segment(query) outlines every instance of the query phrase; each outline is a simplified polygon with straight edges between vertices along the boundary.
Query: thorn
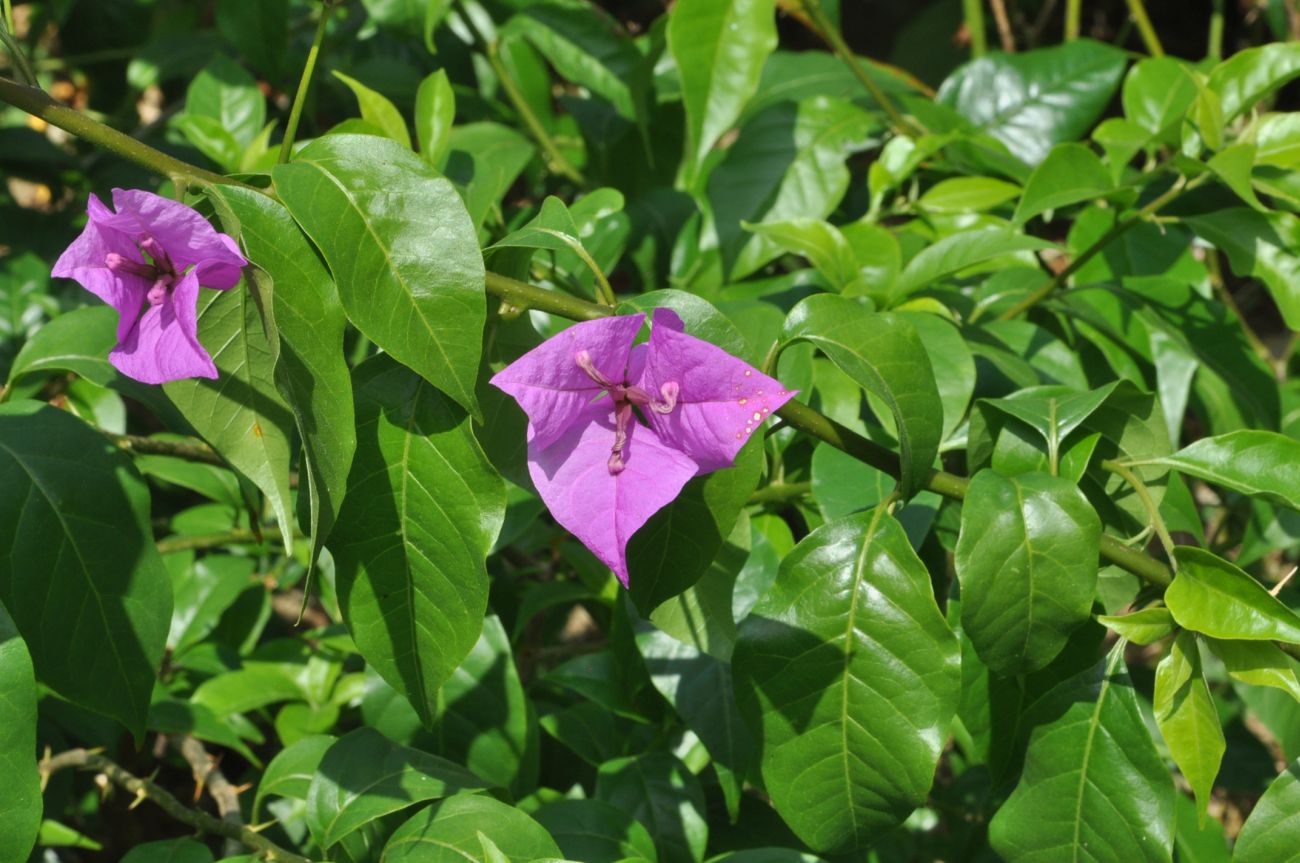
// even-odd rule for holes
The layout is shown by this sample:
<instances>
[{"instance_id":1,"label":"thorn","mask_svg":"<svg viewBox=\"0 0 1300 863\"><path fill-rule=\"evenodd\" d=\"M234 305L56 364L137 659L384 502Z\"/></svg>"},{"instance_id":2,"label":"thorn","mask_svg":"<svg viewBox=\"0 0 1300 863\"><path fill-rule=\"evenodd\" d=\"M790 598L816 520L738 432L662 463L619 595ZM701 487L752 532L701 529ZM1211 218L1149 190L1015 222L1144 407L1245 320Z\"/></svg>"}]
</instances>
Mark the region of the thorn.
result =
<instances>
[{"instance_id":1,"label":"thorn","mask_svg":"<svg viewBox=\"0 0 1300 863\"><path fill-rule=\"evenodd\" d=\"M272 820L256 825L249 825L244 828L251 832L259 834L274 825L278 823L278 819L272 819Z\"/></svg>"},{"instance_id":2,"label":"thorn","mask_svg":"<svg viewBox=\"0 0 1300 863\"><path fill-rule=\"evenodd\" d=\"M1298 567L1292 567L1292 569L1269 591L1270 595L1276 598L1296 573Z\"/></svg>"},{"instance_id":3,"label":"thorn","mask_svg":"<svg viewBox=\"0 0 1300 863\"><path fill-rule=\"evenodd\" d=\"M232 787L232 792L237 796L244 793L254 787L254 783L247 783Z\"/></svg>"},{"instance_id":4,"label":"thorn","mask_svg":"<svg viewBox=\"0 0 1300 863\"><path fill-rule=\"evenodd\" d=\"M128 805L128 810L134 810L148 798L143 788L136 791L133 801Z\"/></svg>"}]
</instances>

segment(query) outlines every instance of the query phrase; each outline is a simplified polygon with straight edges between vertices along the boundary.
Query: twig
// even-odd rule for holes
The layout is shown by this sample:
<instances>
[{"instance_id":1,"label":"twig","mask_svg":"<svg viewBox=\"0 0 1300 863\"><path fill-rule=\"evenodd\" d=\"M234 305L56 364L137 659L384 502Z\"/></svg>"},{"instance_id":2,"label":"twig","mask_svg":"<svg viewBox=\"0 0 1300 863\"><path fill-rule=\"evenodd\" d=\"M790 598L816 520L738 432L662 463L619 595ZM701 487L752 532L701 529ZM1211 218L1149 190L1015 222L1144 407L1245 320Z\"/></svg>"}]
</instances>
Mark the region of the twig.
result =
<instances>
[{"instance_id":1,"label":"twig","mask_svg":"<svg viewBox=\"0 0 1300 863\"><path fill-rule=\"evenodd\" d=\"M314 72L315 67L332 11L332 4L326 3L322 7L314 36L291 108L278 158L280 164L286 163L290 160L301 116Z\"/></svg>"},{"instance_id":2,"label":"twig","mask_svg":"<svg viewBox=\"0 0 1300 863\"><path fill-rule=\"evenodd\" d=\"M132 435L121 435L109 432L102 433L121 450L131 453L145 455L162 455L222 467L226 467L226 462L208 444L183 442Z\"/></svg>"},{"instance_id":3,"label":"twig","mask_svg":"<svg viewBox=\"0 0 1300 863\"><path fill-rule=\"evenodd\" d=\"M1153 57L1161 57L1165 55L1162 45L1146 11L1143 0L1126 0L1132 21L1136 26L1149 54Z\"/></svg>"},{"instance_id":4,"label":"twig","mask_svg":"<svg viewBox=\"0 0 1300 863\"><path fill-rule=\"evenodd\" d=\"M185 806L169 792L149 779L143 779L135 776L101 754L83 749L74 749L52 756L48 755L37 765L43 781L58 770L70 768L95 770L140 800L149 800L173 818L203 833L235 840L264 859L281 863L311 863L310 859L287 850L245 826L235 826L208 813Z\"/></svg>"},{"instance_id":5,"label":"twig","mask_svg":"<svg viewBox=\"0 0 1300 863\"><path fill-rule=\"evenodd\" d=\"M1064 41L1068 42L1076 40L1079 36L1082 13L1082 0L1067 0L1065 15Z\"/></svg>"},{"instance_id":6,"label":"twig","mask_svg":"<svg viewBox=\"0 0 1300 863\"><path fill-rule=\"evenodd\" d=\"M228 544L241 544L260 545L265 541L263 537L259 537L258 532L248 529L236 529L219 533L188 536L180 536L159 540L156 544L158 552L162 554L219 547Z\"/></svg>"},{"instance_id":7,"label":"twig","mask_svg":"<svg viewBox=\"0 0 1300 863\"><path fill-rule=\"evenodd\" d=\"M812 482L797 482L791 483L777 482L758 489L748 499L747 504L765 504L769 503L780 504L799 499L812 492Z\"/></svg>"},{"instance_id":8,"label":"twig","mask_svg":"<svg viewBox=\"0 0 1300 863\"><path fill-rule=\"evenodd\" d=\"M244 826L238 796L239 792L222 773L215 758L209 754L201 742L190 735L170 738L171 745L190 765L196 784L196 799L204 788L216 804L219 815L223 822L232 826L237 831ZM233 836L227 836L223 856L227 857L239 855L241 841Z\"/></svg>"},{"instance_id":9,"label":"twig","mask_svg":"<svg viewBox=\"0 0 1300 863\"><path fill-rule=\"evenodd\" d=\"M1272 597L1277 597L1297 572L1297 567L1293 567L1269 592Z\"/></svg>"},{"instance_id":10,"label":"twig","mask_svg":"<svg viewBox=\"0 0 1300 863\"><path fill-rule=\"evenodd\" d=\"M1007 53L1013 53L1015 49L1014 37L1006 9L1005 0L989 0L996 23L1003 51Z\"/></svg>"},{"instance_id":11,"label":"twig","mask_svg":"<svg viewBox=\"0 0 1300 863\"><path fill-rule=\"evenodd\" d=\"M969 39L972 57L977 58L984 56L987 52L987 40L984 23L982 0L963 0L963 13L966 32Z\"/></svg>"}]
</instances>

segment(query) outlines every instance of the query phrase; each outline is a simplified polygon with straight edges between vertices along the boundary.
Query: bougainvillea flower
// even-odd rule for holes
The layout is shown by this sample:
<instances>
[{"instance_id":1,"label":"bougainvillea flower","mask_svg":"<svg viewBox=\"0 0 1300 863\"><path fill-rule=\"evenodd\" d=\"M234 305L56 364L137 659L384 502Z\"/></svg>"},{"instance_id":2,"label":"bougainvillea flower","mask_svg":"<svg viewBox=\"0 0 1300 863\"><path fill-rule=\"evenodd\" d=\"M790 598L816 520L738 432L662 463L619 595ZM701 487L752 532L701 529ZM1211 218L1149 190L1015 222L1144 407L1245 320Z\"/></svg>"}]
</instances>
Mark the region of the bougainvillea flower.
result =
<instances>
[{"instance_id":1,"label":"bougainvillea flower","mask_svg":"<svg viewBox=\"0 0 1300 863\"><path fill-rule=\"evenodd\" d=\"M633 534L657 511L672 501L692 477L730 466L740 448L765 419L795 394L776 381L715 346L686 334L681 319L669 309L654 311L649 343L633 346L646 315L642 314L579 323L551 338L494 376L491 383L513 397L528 416L528 458L530 475L553 516L614 571L625 587L628 582L626 546Z\"/></svg>"},{"instance_id":2,"label":"bougainvillea flower","mask_svg":"<svg viewBox=\"0 0 1300 863\"><path fill-rule=\"evenodd\" d=\"M192 377L217 378L216 366L197 338L197 303L199 286L225 290L237 284L246 261L232 238L215 230L198 212L182 204L145 191L113 189L114 213L92 193L88 203L88 223L80 236L62 253L51 274L72 279L119 311L118 344L109 354L110 362L125 375L150 385Z\"/></svg>"}]
</instances>

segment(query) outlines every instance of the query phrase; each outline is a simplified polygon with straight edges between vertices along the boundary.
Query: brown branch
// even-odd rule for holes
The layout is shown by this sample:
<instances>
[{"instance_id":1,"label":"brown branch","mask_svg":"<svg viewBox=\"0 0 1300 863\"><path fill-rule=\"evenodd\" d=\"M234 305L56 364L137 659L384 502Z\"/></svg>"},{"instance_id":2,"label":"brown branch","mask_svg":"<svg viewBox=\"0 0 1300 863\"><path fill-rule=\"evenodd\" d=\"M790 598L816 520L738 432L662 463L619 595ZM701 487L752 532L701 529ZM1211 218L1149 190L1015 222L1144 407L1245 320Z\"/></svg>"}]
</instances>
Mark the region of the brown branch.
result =
<instances>
[{"instance_id":1,"label":"brown branch","mask_svg":"<svg viewBox=\"0 0 1300 863\"><path fill-rule=\"evenodd\" d=\"M997 27L1003 51L1012 54L1015 50L1014 38L1004 0L990 0L990 2Z\"/></svg>"},{"instance_id":2,"label":"brown branch","mask_svg":"<svg viewBox=\"0 0 1300 863\"><path fill-rule=\"evenodd\" d=\"M209 754L201 742L190 735L170 738L171 745L190 765L196 784L196 798L205 787L216 805L221 821L232 826L237 831L244 826L238 796L239 792L222 773L215 758ZM240 852L241 841L232 836L227 836L222 857L237 856Z\"/></svg>"},{"instance_id":3,"label":"brown branch","mask_svg":"<svg viewBox=\"0 0 1300 863\"><path fill-rule=\"evenodd\" d=\"M280 863L313 863L310 859L285 849L246 826L236 826L205 812L184 805L165 789L150 780L135 776L101 754L83 749L74 749L52 756L47 755L38 765L43 782L52 774L62 769L72 768L94 770L139 800L149 800L170 816L202 833L233 839L265 860Z\"/></svg>"},{"instance_id":4,"label":"brown branch","mask_svg":"<svg viewBox=\"0 0 1300 863\"><path fill-rule=\"evenodd\" d=\"M102 433L121 450L131 453L145 455L164 455L195 462L204 463L224 468L227 464L209 445L200 442L192 443L132 435L121 435L108 432Z\"/></svg>"}]
</instances>

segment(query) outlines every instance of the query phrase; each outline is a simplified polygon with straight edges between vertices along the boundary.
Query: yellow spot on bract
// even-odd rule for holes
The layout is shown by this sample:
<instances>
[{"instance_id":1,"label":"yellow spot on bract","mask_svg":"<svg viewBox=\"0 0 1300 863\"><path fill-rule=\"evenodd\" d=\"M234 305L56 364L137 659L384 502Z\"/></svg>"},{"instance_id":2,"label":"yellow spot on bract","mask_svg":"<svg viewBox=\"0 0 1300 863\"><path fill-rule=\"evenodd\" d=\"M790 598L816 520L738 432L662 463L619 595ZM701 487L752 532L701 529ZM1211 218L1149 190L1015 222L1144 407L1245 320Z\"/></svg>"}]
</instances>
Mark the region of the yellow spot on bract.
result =
<instances>
[{"instance_id":1,"label":"yellow spot on bract","mask_svg":"<svg viewBox=\"0 0 1300 863\"><path fill-rule=\"evenodd\" d=\"M748 399L744 398L740 398L737 403L742 406L746 404Z\"/></svg>"},{"instance_id":2,"label":"yellow spot on bract","mask_svg":"<svg viewBox=\"0 0 1300 863\"><path fill-rule=\"evenodd\" d=\"M757 411L753 413L753 420L756 422L760 422L762 419L762 413Z\"/></svg>"},{"instance_id":3,"label":"yellow spot on bract","mask_svg":"<svg viewBox=\"0 0 1300 863\"><path fill-rule=\"evenodd\" d=\"M736 439L742 439L743 435L742 432L737 432L735 435Z\"/></svg>"},{"instance_id":4,"label":"yellow spot on bract","mask_svg":"<svg viewBox=\"0 0 1300 863\"><path fill-rule=\"evenodd\" d=\"M767 407L762 408L762 412L764 415L768 414L771 410Z\"/></svg>"},{"instance_id":5,"label":"yellow spot on bract","mask_svg":"<svg viewBox=\"0 0 1300 863\"><path fill-rule=\"evenodd\" d=\"M752 376L752 372L751 370L747 370L744 372L744 376L748 377Z\"/></svg>"}]
</instances>

